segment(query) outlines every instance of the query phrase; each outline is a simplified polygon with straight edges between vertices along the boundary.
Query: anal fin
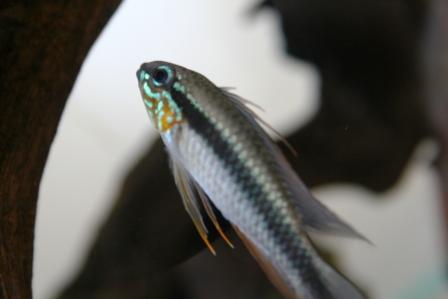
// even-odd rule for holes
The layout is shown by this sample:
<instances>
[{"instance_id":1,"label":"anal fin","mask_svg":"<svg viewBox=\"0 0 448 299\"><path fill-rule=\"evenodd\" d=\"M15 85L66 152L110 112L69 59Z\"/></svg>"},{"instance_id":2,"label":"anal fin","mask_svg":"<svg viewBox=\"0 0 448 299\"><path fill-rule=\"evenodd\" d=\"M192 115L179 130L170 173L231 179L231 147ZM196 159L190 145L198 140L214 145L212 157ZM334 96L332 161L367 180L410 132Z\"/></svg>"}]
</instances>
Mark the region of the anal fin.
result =
<instances>
[{"instance_id":1,"label":"anal fin","mask_svg":"<svg viewBox=\"0 0 448 299\"><path fill-rule=\"evenodd\" d=\"M298 299L293 290L289 286L280 273L264 254L247 236L233 224L233 227L237 234L243 242L245 246L257 262L263 271L271 282L279 291L285 298L290 299Z\"/></svg>"}]
</instances>

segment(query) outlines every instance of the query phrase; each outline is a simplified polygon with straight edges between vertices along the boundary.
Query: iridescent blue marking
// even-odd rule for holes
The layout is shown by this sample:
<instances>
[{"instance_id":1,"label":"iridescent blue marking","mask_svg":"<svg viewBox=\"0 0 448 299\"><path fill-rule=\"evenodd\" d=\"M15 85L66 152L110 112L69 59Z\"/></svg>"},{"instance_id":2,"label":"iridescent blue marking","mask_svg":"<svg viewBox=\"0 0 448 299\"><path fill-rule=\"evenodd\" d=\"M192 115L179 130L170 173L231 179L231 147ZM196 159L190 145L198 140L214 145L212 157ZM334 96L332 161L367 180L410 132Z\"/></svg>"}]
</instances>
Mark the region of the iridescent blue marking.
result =
<instances>
[{"instance_id":1,"label":"iridescent blue marking","mask_svg":"<svg viewBox=\"0 0 448 299\"><path fill-rule=\"evenodd\" d=\"M186 90L184 85L180 84L178 81L174 83L173 87L178 91L184 94L185 94Z\"/></svg>"},{"instance_id":2,"label":"iridescent blue marking","mask_svg":"<svg viewBox=\"0 0 448 299\"><path fill-rule=\"evenodd\" d=\"M189 93L187 91L185 87L185 86L178 82L175 82L173 86L176 91L180 92L186 96L187 98L199 111L204 112L204 111L195 98Z\"/></svg>"},{"instance_id":3,"label":"iridescent blue marking","mask_svg":"<svg viewBox=\"0 0 448 299\"><path fill-rule=\"evenodd\" d=\"M163 101L159 101L157 105L157 112L163 112L163 108L164 104Z\"/></svg>"},{"instance_id":4,"label":"iridescent blue marking","mask_svg":"<svg viewBox=\"0 0 448 299\"><path fill-rule=\"evenodd\" d=\"M144 100L144 101L147 107L151 109L153 108L153 103L152 102L145 99Z\"/></svg>"},{"instance_id":5,"label":"iridescent blue marking","mask_svg":"<svg viewBox=\"0 0 448 299\"><path fill-rule=\"evenodd\" d=\"M152 84L149 84L148 80L151 76L147 73L140 73L140 78L143 78L142 84L142 88L146 97L151 100L144 99L145 106L146 106L151 118L154 120L156 125L159 130L165 129L164 121L168 122L168 124L173 124L174 121L179 122L183 120L181 110L173 99L169 91L165 90L156 91L157 89L152 88ZM168 68L165 69L169 73L169 77L173 75L172 71ZM167 115L166 110L168 110L171 112ZM170 115L172 111L174 115ZM167 118L164 120L165 116Z\"/></svg>"},{"instance_id":6,"label":"iridescent blue marking","mask_svg":"<svg viewBox=\"0 0 448 299\"><path fill-rule=\"evenodd\" d=\"M144 90L146 94L149 98L152 98L156 100L160 100L160 93L156 92L153 92L150 87L149 88L148 82L144 82L143 87Z\"/></svg>"},{"instance_id":7,"label":"iridescent blue marking","mask_svg":"<svg viewBox=\"0 0 448 299\"><path fill-rule=\"evenodd\" d=\"M146 75L150 76L144 71L142 69L140 72L140 79L139 77L140 81L143 81Z\"/></svg>"}]
</instances>

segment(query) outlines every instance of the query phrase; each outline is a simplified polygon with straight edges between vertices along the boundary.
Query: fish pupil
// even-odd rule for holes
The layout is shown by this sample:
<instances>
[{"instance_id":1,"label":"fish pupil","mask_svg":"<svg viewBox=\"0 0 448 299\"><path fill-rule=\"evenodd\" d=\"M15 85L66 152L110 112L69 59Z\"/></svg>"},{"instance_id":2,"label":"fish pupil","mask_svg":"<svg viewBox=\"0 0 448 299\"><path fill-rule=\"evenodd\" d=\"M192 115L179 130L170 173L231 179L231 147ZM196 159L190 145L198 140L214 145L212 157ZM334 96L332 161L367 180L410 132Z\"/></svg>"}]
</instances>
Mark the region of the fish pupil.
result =
<instances>
[{"instance_id":1,"label":"fish pupil","mask_svg":"<svg viewBox=\"0 0 448 299\"><path fill-rule=\"evenodd\" d=\"M159 68L160 69L156 69L153 74L153 80L156 85L160 85L159 86L164 84L167 83L169 76L167 70Z\"/></svg>"}]
</instances>

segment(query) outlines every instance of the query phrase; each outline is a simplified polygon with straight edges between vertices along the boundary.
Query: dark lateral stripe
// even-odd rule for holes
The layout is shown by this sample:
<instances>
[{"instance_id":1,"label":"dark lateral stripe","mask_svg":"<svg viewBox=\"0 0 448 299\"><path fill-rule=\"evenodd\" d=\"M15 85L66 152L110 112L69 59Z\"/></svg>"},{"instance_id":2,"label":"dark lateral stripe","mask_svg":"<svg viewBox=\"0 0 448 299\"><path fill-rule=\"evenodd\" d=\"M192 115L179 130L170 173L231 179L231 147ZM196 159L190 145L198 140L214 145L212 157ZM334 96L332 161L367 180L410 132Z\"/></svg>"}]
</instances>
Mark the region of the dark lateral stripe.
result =
<instances>
[{"instance_id":1,"label":"dark lateral stripe","mask_svg":"<svg viewBox=\"0 0 448 299\"><path fill-rule=\"evenodd\" d=\"M201 136L223 163L239 183L244 193L250 198L258 198L266 196L248 168L239 160L231 145L222 137L219 131L207 118L202 112L198 110L182 92L172 89L171 94L173 99L179 107L187 119L189 124L194 131ZM266 215L266 220L269 228L276 232L272 235L285 253L290 257L292 262L299 271L304 282L308 282L313 288L317 287L324 288L320 283L319 275L312 262L312 258L302 244L294 234L275 209L272 209L267 200L259 200L257 204L253 205L256 210L262 215Z\"/></svg>"}]
</instances>

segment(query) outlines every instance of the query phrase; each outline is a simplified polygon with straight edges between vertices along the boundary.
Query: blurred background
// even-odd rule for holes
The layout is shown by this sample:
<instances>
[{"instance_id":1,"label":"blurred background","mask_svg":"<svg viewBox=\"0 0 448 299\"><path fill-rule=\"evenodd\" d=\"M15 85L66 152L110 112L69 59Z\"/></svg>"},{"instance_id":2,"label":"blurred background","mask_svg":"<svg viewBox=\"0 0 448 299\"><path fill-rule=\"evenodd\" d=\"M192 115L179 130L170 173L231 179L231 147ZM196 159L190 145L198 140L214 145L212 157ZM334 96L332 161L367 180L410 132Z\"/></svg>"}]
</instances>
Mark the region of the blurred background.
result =
<instances>
[{"instance_id":1,"label":"blurred background","mask_svg":"<svg viewBox=\"0 0 448 299\"><path fill-rule=\"evenodd\" d=\"M322 95L322 73L319 68L328 65L287 55L285 49L294 54L282 33L286 26L281 20L281 9L266 8L254 13L254 8L261 3L252 0L236 1L179 0L159 1L125 0L117 11L88 55L66 107L47 163L39 196L35 245L34 276L33 288L36 299L53 298L80 270L101 226L114 206L114 195L120 191L123 179L139 158L158 137L148 119L138 91L135 72L142 62L164 60L185 66L202 73L218 85L235 87L238 94L264 107L263 118L286 136L312 119L318 111ZM319 238L318 243L336 254L339 268L373 298L412 299L447 298L445 242L437 173L432 165L439 149L430 137L420 139L407 160L400 175L389 188L377 190L348 182L333 182L313 188L314 194L371 240L374 246L354 240L330 237ZM365 165L366 172L375 173L375 163ZM344 129L348 134L357 128L348 122ZM346 26L353 26L347 17ZM382 47L373 43L369 47ZM300 158L301 147L297 151Z\"/></svg>"}]
</instances>

